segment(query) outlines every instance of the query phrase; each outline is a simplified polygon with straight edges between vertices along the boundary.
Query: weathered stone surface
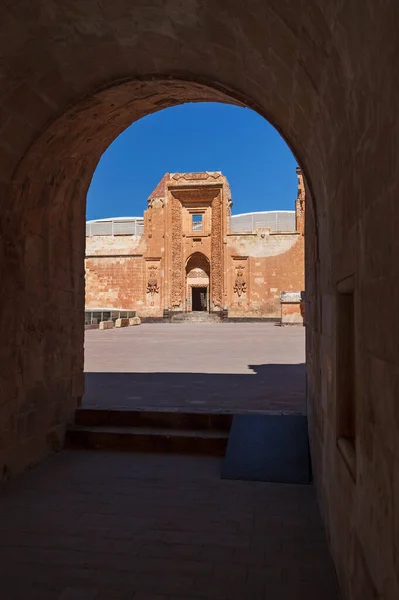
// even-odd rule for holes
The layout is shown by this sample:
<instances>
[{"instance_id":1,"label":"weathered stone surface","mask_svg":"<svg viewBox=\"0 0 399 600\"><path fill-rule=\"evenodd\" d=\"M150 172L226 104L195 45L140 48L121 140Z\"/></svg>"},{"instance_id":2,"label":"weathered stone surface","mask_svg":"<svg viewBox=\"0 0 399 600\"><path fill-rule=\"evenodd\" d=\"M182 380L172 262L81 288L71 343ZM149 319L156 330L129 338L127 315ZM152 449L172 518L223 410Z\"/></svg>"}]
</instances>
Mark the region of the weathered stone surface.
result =
<instances>
[{"instance_id":1,"label":"weathered stone surface","mask_svg":"<svg viewBox=\"0 0 399 600\"><path fill-rule=\"evenodd\" d=\"M99 329L102 330L111 329L115 326L114 325L113 321L100 321L99 325Z\"/></svg>"},{"instance_id":2,"label":"weathered stone surface","mask_svg":"<svg viewBox=\"0 0 399 600\"><path fill-rule=\"evenodd\" d=\"M288 303L281 303L281 325L303 325L303 316L302 307L301 303L295 303L292 302Z\"/></svg>"},{"instance_id":3,"label":"weathered stone surface","mask_svg":"<svg viewBox=\"0 0 399 600\"><path fill-rule=\"evenodd\" d=\"M300 291L294 291L290 292L284 291L280 293L281 311L281 325L304 325L304 292Z\"/></svg>"},{"instance_id":4,"label":"weathered stone surface","mask_svg":"<svg viewBox=\"0 0 399 600\"><path fill-rule=\"evenodd\" d=\"M280 294L280 302L283 303L299 303L304 300L303 299L303 292L299 291L282 291Z\"/></svg>"},{"instance_id":5,"label":"weathered stone surface","mask_svg":"<svg viewBox=\"0 0 399 600\"><path fill-rule=\"evenodd\" d=\"M164 310L192 311L193 287L206 288L206 310L227 309L231 317L257 317L280 318L280 289L300 289L304 288L304 231L305 197L302 172L298 169L298 195L295 205L297 231L283 232L260 229L247 233L230 233L231 192L227 179L220 173L166 173L148 199L142 236L118 235L94 235L86 237L86 308L105 306L109 308L129 307L144 317L162 317ZM202 214L202 228L194 233L192 226L192 214Z\"/></svg>"},{"instance_id":6,"label":"weathered stone surface","mask_svg":"<svg viewBox=\"0 0 399 600\"><path fill-rule=\"evenodd\" d=\"M129 325L132 326L140 325L141 324L141 320L140 317L136 316L129 319Z\"/></svg>"},{"instance_id":7,"label":"weathered stone surface","mask_svg":"<svg viewBox=\"0 0 399 600\"><path fill-rule=\"evenodd\" d=\"M398 437L397 390L399 311L399 227L398 108L399 6L396 0L315 0L310 2L193 0L183 4L177 0L135 3L126 0L86 2L40 2L40 9L32 13L32 1L2 2L0 10L0 253L1 309L0 332L0 472L12 474L43 457L53 446L46 434L70 421L83 392L84 229L86 193L99 158L116 136L134 121L157 110L188 101L224 101L252 107L278 127L300 161L308 183L306 221L306 291L308 416L315 482L344 596L356 600L365 595L364 581L381 600L398 598L397 544L388 533L387 520L397 524L398 503L390 500L398 468L395 441ZM335 302L337 282L353 274L355 278L356 398L356 482L350 476L337 449L335 344L337 320ZM387 439L381 429L387 411L394 414ZM371 357L381 363L369 370ZM382 555L386 561L382 572L378 573ZM367 515L373 516L371 534Z\"/></svg>"},{"instance_id":8,"label":"weathered stone surface","mask_svg":"<svg viewBox=\"0 0 399 600\"><path fill-rule=\"evenodd\" d=\"M129 326L130 322L130 319L128 318L120 318L115 320L115 328L120 328Z\"/></svg>"}]
</instances>

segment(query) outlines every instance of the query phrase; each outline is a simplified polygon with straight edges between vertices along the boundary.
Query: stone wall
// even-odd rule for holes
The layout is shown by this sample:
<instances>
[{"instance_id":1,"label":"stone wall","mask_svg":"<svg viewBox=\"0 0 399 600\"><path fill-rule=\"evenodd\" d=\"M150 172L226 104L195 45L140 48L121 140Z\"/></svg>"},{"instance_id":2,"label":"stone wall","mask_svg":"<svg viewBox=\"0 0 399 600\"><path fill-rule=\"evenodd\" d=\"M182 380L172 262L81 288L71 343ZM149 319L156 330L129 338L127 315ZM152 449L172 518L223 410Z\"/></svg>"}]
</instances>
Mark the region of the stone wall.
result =
<instances>
[{"instance_id":1,"label":"stone wall","mask_svg":"<svg viewBox=\"0 0 399 600\"><path fill-rule=\"evenodd\" d=\"M210 310L227 309L230 317L257 318L281 318L280 292L286 290L302 290L304 286L304 215L305 193L302 194L303 176L298 168L298 197L295 212L297 231L277 232L266 228L243 234L229 234L229 212L232 204L230 186L221 172L210 172L165 174L147 201L148 207L144 214L143 236L139 237L128 235L86 237L86 307L122 308L136 310L140 316L162 317L164 310L191 310L191 287L187 279L187 265L198 255L206 266L208 280L202 282L208 290L207 299ZM192 231L192 214L202 214L201 230Z\"/></svg>"},{"instance_id":2,"label":"stone wall","mask_svg":"<svg viewBox=\"0 0 399 600\"><path fill-rule=\"evenodd\" d=\"M101 257L106 256L141 255L145 249L145 242L142 236L126 235L95 235L91 236L86 236L86 258L90 258L96 256Z\"/></svg>"},{"instance_id":3,"label":"stone wall","mask_svg":"<svg viewBox=\"0 0 399 600\"><path fill-rule=\"evenodd\" d=\"M304 237L299 231L287 234L274 233L267 230L253 234L227 235L226 283L223 301L232 317L256 317L279 318L281 314L280 301L280 292L284 290L300 290L304 288ZM146 246L130 236L94 236L86 238L86 308L120 308L137 310L139 316L147 316L152 313L148 311L145 284L145 257L134 253ZM246 289L240 296L234 291L237 264L242 262L244 256ZM185 242L185 255L190 256L194 249L192 240L188 238ZM168 284L164 279L160 268L159 283L161 288ZM160 309L155 316L163 316ZM183 270L180 279L186 274ZM160 247L158 253L162 253Z\"/></svg>"},{"instance_id":4,"label":"stone wall","mask_svg":"<svg viewBox=\"0 0 399 600\"><path fill-rule=\"evenodd\" d=\"M86 236L85 279L85 308L102 308L139 309L143 306L144 290L144 264L141 252L145 246L144 241L141 236L102 236Z\"/></svg>"},{"instance_id":5,"label":"stone wall","mask_svg":"<svg viewBox=\"0 0 399 600\"><path fill-rule=\"evenodd\" d=\"M229 317L257 317L280 318L281 314L280 299L280 292L286 290L304 290L304 236L300 231L287 234L279 233L272 233L268 230L260 230L255 233L243 235L231 234L227 235L227 242L229 257L227 298ZM245 292L240 295L234 290L238 269L242 266L245 282Z\"/></svg>"},{"instance_id":6,"label":"stone wall","mask_svg":"<svg viewBox=\"0 0 399 600\"><path fill-rule=\"evenodd\" d=\"M61 444L64 429L83 393L83 348L85 197L99 158L115 137L134 121L157 110L189 101L222 101L252 107L276 126L296 153L311 189L311 211L307 205L307 238L306 301L309 423L314 471L319 500L344 598L394 600L399 597L399 447L398 389L399 385L399 317L398 206L399 6L396 0L322 0L306 2L193 0L184 4L177 0L139 4L134 11L128 0L87 2L42 2L33 16L31 0L2 3L0 10L0 207L0 280L2 284L0 330L0 473L5 477L27 466ZM356 478L352 476L337 443L337 345L337 283L353 274L355 281Z\"/></svg>"},{"instance_id":7,"label":"stone wall","mask_svg":"<svg viewBox=\"0 0 399 600\"><path fill-rule=\"evenodd\" d=\"M144 262L142 256L110 256L106 256L86 258L85 263L86 291L86 308L117 308L129 310L137 310L138 314L142 313L144 293Z\"/></svg>"}]
</instances>

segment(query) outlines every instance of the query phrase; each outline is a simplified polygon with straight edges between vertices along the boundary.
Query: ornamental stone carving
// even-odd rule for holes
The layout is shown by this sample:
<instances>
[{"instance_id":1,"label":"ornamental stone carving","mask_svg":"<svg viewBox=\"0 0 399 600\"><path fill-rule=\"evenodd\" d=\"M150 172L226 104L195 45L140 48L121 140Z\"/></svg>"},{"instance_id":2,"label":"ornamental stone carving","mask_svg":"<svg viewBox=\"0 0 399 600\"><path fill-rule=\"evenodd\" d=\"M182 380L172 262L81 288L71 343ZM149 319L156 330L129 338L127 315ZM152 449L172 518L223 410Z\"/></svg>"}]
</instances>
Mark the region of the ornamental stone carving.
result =
<instances>
[{"instance_id":1,"label":"ornamental stone carving","mask_svg":"<svg viewBox=\"0 0 399 600\"><path fill-rule=\"evenodd\" d=\"M245 279L244 274L244 267L240 265L236 268L236 275L234 287L234 291L237 295L239 299L244 293L245 293L247 288Z\"/></svg>"},{"instance_id":2,"label":"ornamental stone carving","mask_svg":"<svg viewBox=\"0 0 399 600\"><path fill-rule=\"evenodd\" d=\"M157 270L157 266L153 265L152 265L148 267L148 270L147 293L151 295L152 296L159 293L158 275Z\"/></svg>"},{"instance_id":3,"label":"ornamental stone carving","mask_svg":"<svg viewBox=\"0 0 399 600\"><path fill-rule=\"evenodd\" d=\"M192 269L187 273L187 277L192 279L199 278L203 279L208 277L207 273L202 269L198 267Z\"/></svg>"},{"instance_id":4,"label":"ornamental stone carving","mask_svg":"<svg viewBox=\"0 0 399 600\"><path fill-rule=\"evenodd\" d=\"M227 216L227 232L229 233L231 230L231 217L232 207L233 203L231 198L228 198L227 203L226 218Z\"/></svg>"},{"instance_id":5,"label":"ornamental stone carving","mask_svg":"<svg viewBox=\"0 0 399 600\"><path fill-rule=\"evenodd\" d=\"M181 306L183 289L182 284L183 263L182 248L182 209L181 202L172 195L172 212L171 253L172 257L171 288L171 303L172 307L177 308Z\"/></svg>"},{"instance_id":6,"label":"ornamental stone carving","mask_svg":"<svg viewBox=\"0 0 399 600\"><path fill-rule=\"evenodd\" d=\"M206 180L210 178L217 179L221 178L222 176L220 172L195 172L191 173L175 173L170 177L176 181L183 179L187 181Z\"/></svg>"},{"instance_id":7,"label":"ornamental stone carving","mask_svg":"<svg viewBox=\"0 0 399 600\"><path fill-rule=\"evenodd\" d=\"M222 201L219 193L212 201L212 220L211 243L211 270L212 292L212 300L215 307L222 307L222 292L223 282L222 259Z\"/></svg>"},{"instance_id":8,"label":"ornamental stone carving","mask_svg":"<svg viewBox=\"0 0 399 600\"><path fill-rule=\"evenodd\" d=\"M153 197L155 198L150 198L147 200L147 204L148 208L163 208L165 204L165 201L163 197Z\"/></svg>"}]
</instances>

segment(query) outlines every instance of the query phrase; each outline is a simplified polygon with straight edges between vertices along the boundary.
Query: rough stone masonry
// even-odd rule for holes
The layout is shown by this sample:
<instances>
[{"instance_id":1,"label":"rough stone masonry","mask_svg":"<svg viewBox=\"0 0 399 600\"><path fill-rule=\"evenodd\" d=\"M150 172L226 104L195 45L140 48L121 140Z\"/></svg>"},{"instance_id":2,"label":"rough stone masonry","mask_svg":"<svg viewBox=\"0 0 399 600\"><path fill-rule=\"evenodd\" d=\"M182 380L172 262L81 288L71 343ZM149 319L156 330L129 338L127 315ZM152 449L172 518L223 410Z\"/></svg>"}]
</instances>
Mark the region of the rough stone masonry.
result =
<instances>
[{"instance_id":1,"label":"rough stone masonry","mask_svg":"<svg viewBox=\"0 0 399 600\"><path fill-rule=\"evenodd\" d=\"M252 108L276 126L295 153L306 179L306 297L307 403L313 471L322 513L343 596L352 600L396 600L399 596L399 260L399 119L399 5L397 0L230 0L162 0L77 2L73 0L18 1L0 3L0 285L0 473L5 479L62 445L66 424L72 420L83 393L85 211L87 190L99 159L114 138L135 121L162 108L195 101L222 101ZM219 300L221 287L216 285L212 301ZM172 299L179 306L182 289Z\"/></svg>"}]
</instances>

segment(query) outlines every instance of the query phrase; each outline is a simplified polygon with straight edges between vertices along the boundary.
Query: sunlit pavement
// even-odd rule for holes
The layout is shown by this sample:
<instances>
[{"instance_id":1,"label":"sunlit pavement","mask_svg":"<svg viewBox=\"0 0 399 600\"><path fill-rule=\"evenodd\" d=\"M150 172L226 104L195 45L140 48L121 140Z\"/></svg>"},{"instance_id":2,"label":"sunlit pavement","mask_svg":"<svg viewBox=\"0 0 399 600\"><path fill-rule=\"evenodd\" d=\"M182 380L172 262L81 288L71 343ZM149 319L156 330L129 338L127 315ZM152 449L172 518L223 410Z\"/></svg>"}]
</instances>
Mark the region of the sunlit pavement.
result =
<instances>
[{"instance_id":1,"label":"sunlit pavement","mask_svg":"<svg viewBox=\"0 0 399 600\"><path fill-rule=\"evenodd\" d=\"M190 411L205 410L229 412L261 411L305 413L306 409L305 398L305 331L303 327L280 327L270 323L223 323L219 324L144 324L140 326L103 331L91 330L86 331L85 350L86 391L82 405L87 406L186 410Z\"/></svg>"}]
</instances>

